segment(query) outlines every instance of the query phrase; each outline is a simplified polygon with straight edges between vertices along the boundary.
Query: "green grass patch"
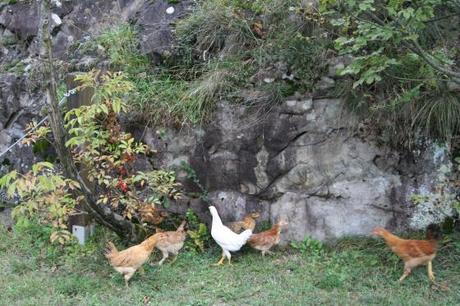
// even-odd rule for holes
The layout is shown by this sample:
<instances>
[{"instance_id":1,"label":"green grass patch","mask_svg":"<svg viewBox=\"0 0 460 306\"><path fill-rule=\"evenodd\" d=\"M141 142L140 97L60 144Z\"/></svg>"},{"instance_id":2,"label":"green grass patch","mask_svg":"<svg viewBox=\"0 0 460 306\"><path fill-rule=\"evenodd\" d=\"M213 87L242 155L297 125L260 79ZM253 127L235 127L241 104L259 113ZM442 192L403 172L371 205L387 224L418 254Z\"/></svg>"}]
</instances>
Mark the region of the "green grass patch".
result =
<instances>
[{"instance_id":1,"label":"green grass patch","mask_svg":"<svg viewBox=\"0 0 460 306\"><path fill-rule=\"evenodd\" d=\"M231 100L235 93L244 89L267 92L277 92L282 98L297 92L313 91L315 82L326 72L326 52L332 45L332 41L315 22L307 21L298 9L301 5L300 0L282 1L278 0L264 1L263 5L258 1L250 1L214 0L202 2L187 18L180 21L177 26L177 32L179 51L182 61L181 65L191 68L205 63L222 61L236 63L227 70L232 77L231 84L237 89L233 91L227 91L225 97ZM210 71L214 68L207 65L205 71ZM263 80L267 77L273 79L270 83Z\"/></svg>"},{"instance_id":2,"label":"green grass patch","mask_svg":"<svg viewBox=\"0 0 460 306\"><path fill-rule=\"evenodd\" d=\"M218 100L225 100L236 103L247 102L248 97L244 96L245 91L261 92L266 104L277 103L284 97L291 95L298 91L312 90L314 84L325 68L323 58L328 40L321 37L316 31L316 26L300 21L304 17L292 11L291 5L299 5L300 1L253 1L213 0L200 2L188 16L177 23L176 30L177 41L173 55L163 59L162 64L152 67L148 57L140 53L136 30L133 26L123 23L109 28L90 41L78 47L81 53L104 54L114 70L124 71L135 85L134 93L129 99L132 114L136 114L143 122L153 125L168 125L201 124L211 118L214 109ZM255 79L253 75L274 74L274 82L264 82L264 76ZM283 79L281 75L293 73L296 78L288 80Z\"/></svg>"},{"instance_id":3,"label":"green grass patch","mask_svg":"<svg viewBox=\"0 0 460 306\"><path fill-rule=\"evenodd\" d=\"M126 23L121 23L101 33L89 47L93 49L102 48L101 52L105 52L114 69L123 71L129 74L133 75L137 73L145 72L149 66L149 61L147 56L141 54L138 49L138 42L136 33L130 25Z\"/></svg>"},{"instance_id":4,"label":"green grass patch","mask_svg":"<svg viewBox=\"0 0 460 306\"><path fill-rule=\"evenodd\" d=\"M214 246L203 253L180 253L178 260L173 264L167 261L162 267L146 264L143 272L137 272L131 281L129 290L125 288L122 277L109 266L102 253L103 245L106 240L114 240L117 245L123 247L112 234L100 230L86 247L75 245L68 249L55 252L46 251L33 234L13 233L0 230L0 287L3 305L73 305L77 304L92 305L117 305L121 304L140 305L208 305L217 304L240 305L309 305L314 304L371 305L455 305L460 303L460 238L457 233L445 238L434 262L437 284L431 285L423 267L415 269L402 285L396 281L402 273L402 263L386 246L381 240L365 238L342 239L334 244L320 247L312 242L307 243L313 250L277 249L275 255L262 257L259 253L246 247L234 256L233 266L216 267L210 266L220 258L220 250ZM162 257L157 250L148 263L156 263Z\"/></svg>"},{"instance_id":5,"label":"green grass patch","mask_svg":"<svg viewBox=\"0 0 460 306\"><path fill-rule=\"evenodd\" d=\"M137 34L132 26L122 23L103 32L92 41L80 47L81 52L88 53L103 52L109 61L113 70L125 72L136 87L133 93L128 99L131 113L136 117L151 124L199 124L209 117L215 104L213 100L225 87L227 77L231 77L226 70L227 63L223 63L203 65L197 65L193 67L185 67L183 60L179 66L161 67L152 67L147 56L141 54L138 48ZM213 70L206 68L212 66Z\"/></svg>"},{"instance_id":6,"label":"green grass patch","mask_svg":"<svg viewBox=\"0 0 460 306\"><path fill-rule=\"evenodd\" d=\"M17 3L19 1L17 0L1 0L0 3L1 4L8 5L12 5Z\"/></svg>"},{"instance_id":7,"label":"green grass patch","mask_svg":"<svg viewBox=\"0 0 460 306\"><path fill-rule=\"evenodd\" d=\"M19 75L23 73L25 68L25 65L22 61L18 60L13 60L13 61L7 64L2 67L0 67L0 71L1 71L18 74Z\"/></svg>"}]
</instances>

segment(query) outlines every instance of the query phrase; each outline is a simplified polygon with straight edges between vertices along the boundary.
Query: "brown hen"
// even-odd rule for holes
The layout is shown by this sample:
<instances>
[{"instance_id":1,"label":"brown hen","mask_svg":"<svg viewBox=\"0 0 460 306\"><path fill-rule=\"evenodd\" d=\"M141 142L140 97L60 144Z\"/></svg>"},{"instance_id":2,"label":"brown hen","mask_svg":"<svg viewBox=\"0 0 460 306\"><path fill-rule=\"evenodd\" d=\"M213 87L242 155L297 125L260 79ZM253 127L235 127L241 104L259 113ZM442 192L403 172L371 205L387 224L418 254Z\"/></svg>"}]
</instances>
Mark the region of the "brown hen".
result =
<instances>
[{"instance_id":1,"label":"brown hen","mask_svg":"<svg viewBox=\"0 0 460 306\"><path fill-rule=\"evenodd\" d=\"M254 229L256 225L256 221L255 220L259 218L261 216L258 212L254 212L245 216L241 221L237 221L229 223L227 225L232 231L238 234L245 230L254 230Z\"/></svg>"},{"instance_id":2,"label":"brown hen","mask_svg":"<svg viewBox=\"0 0 460 306\"><path fill-rule=\"evenodd\" d=\"M168 215L168 213L164 211L162 211L156 208L149 204L144 204L139 210L141 221L149 224L153 224L156 225L162 223L164 220Z\"/></svg>"},{"instance_id":3,"label":"brown hen","mask_svg":"<svg viewBox=\"0 0 460 306\"><path fill-rule=\"evenodd\" d=\"M161 265L168 257L170 253L174 254L174 258L172 262L174 262L177 258L178 253L183 246L186 238L186 231L185 229L186 221L183 221L177 229L176 231L171 231L161 232L163 235L156 245L156 248L162 252L163 257L158 264Z\"/></svg>"},{"instance_id":4,"label":"brown hen","mask_svg":"<svg viewBox=\"0 0 460 306\"><path fill-rule=\"evenodd\" d=\"M105 251L105 256L109 261L110 265L118 272L124 276L126 286L128 286L128 282L132 277L137 270L145 263L152 252L155 246L162 237L163 237L163 233L157 233L145 240L141 243L137 245L131 247L122 251L118 251L114 244L110 241L108 244Z\"/></svg>"},{"instance_id":5,"label":"brown hen","mask_svg":"<svg viewBox=\"0 0 460 306\"><path fill-rule=\"evenodd\" d=\"M427 270L429 279L434 282L435 278L432 269L432 261L436 256L438 240L440 239L440 228L436 225L432 224L427 227L426 240L412 240L402 239L381 227L376 228L373 230L373 234L382 237L394 253L404 261L404 274L400 277L399 282L402 282L411 272L413 268L422 265L427 265Z\"/></svg>"},{"instance_id":6,"label":"brown hen","mask_svg":"<svg viewBox=\"0 0 460 306\"><path fill-rule=\"evenodd\" d=\"M280 241L280 234L282 227L288 224L286 221L281 220L277 223L269 230L255 234L254 234L249 238L248 243L252 248L256 249L261 251L263 256L267 253L271 254L270 250L273 246L278 244Z\"/></svg>"}]
</instances>

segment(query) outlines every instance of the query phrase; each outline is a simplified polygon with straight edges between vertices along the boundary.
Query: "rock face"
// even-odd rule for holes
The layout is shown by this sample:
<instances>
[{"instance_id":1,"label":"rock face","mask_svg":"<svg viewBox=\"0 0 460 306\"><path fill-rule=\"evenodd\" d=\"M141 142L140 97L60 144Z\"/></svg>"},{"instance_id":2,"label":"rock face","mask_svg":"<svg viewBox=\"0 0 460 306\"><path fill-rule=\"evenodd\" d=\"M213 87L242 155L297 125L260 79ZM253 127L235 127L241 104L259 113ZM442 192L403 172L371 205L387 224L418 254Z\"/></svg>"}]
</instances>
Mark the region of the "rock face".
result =
<instances>
[{"instance_id":1,"label":"rock face","mask_svg":"<svg viewBox=\"0 0 460 306\"><path fill-rule=\"evenodd\" d=\"M29 3L19 2L18 4L12 5L5 9L0 13L0 23L3 27L16 34L20 40L28 40L34 37L37 33L37 29L39 24L38 9L38 5L35 3Z\"/></svg>"},{"instance_id":2,"label":"rock face","mask_svg":"<svg viewBox=\"0 0 460 306\"><path fill-rule=\"evenodd\" d=\"M19 77L14 74L0 74L0 154L13 142L20 138L24 133L24 127L35 118L40 118L40 110L43 103L41 96L33 92L24 91L24 88L29 87L28 83L24 77ZM6 155L0 158L0 165L4 163L10 163L18 167L22 167L35 161L36 157L32 153L30 148L25 148L20 144Z\"/></svg>"},{"instance_id":3,"label":"rock face","mask_svg":"<svg viewBox=\"0 0 460 306\"><path fill-rule=\"evenodd\" d=\"M179 1L173 4L166 0L161 0L157 1L135 1L140 7L137 12L135 17L136 23L135 23L138 28L140 36L140 48L142 53L149 55L154 62L160 61L162 57L169 56L173 52L174 46L173 25L177 20L185 15L193 5L193 1Z\"/></svg>"},{"instance_id":4,"label":"rock face","mask_svg":"<svg viewBox=\"0 0 460 306\"><path fill-rule=\"evenodd\" d=\"M433 220L419 216L427 216L426 207L413 207L409 197L414 193L431 194L438 183L441 169L451 167L445 151L433 145L419 152L408 154L381 147L362 135L353 123L355 119L345 111L341 99L313 99L307 95L299 95L274 106L267 103L267 110L257 110L220 101L211 123L204 128L169 130L159 133L152 129L137 131L135 126L133 132L159 153L153 162L155 166L179 167L184 161L196 171L199 181L208 191L209 202L215 205L224 221L234 221L255 210L260 212L262 221L275 222L283 218L290 223L282 235L283 241L300 240L309 235L322 240L355 234L368 235L374 226L380 225L395 229L410 227L422 227ZM122 20L132 22L138 31L141 51L157 62L175 50L173 35L174 23L193 7L195 1L173 1L121 0L115 1L71 0L53 8L53 44L55 57L66 62L75 62L76 69L86 70L96 65L98 57L72 58L72 45L79 40L89 40L104 28ZM42 119L40 112L44 102L43 94L33 81L33 73L38 49L36 39L38 22L37 3L28 4L19 1L13 5L0 4L0 66L5 69L0 72L0 152L21 136L25 126L31 119ZM9 164L22 170L37 160L30 149L19 146L7 155L0 158L0 165ZM336 73L350 59L337 57L330 62L327 76L322 77L314 91L327 92L335 81ZM283 63L278 63L272 68L254 75L250 81L256 84L289 78ZM206 202L197 198L180 200L170 210L183 213L190 206L204 219L210 220ZM201 192L197 185L186 178L186 173L180 170L179 175L188 191ZM136 167L143 169L152 168L150 161L142 160ZM316 7L318 1L301 1L306 9ZM58 69L65 62L57 62Z\"/></svg>"},{"instance_id":5,"label":"rock face","mask_svg":"<svg viewBox=\"0 0 460 306\"><path fill-rule=\"evenodd\" d=\"M98 64L99 58L89 56L77 57L72 46L79 41L87 41L111 25L124 21L132 21L136 25L141 43L141 50L156 60L171 53L174 48L174 42L172 33L174 22L185 14L194 3L190 1L181 1L177 4L170 4L165 0L154 1L136 0L111 1L103 0L69 0L67 1L51 1L60 5L53 5L51 14L53 50L57 74L72 62L76 69L86 71ZM39 49L37 38L39 22L39 2L19 1L9 5L0 3L0 152L7 148L10 144L23 135L24 126L33 119L39 120L43 117L40 112L45 103L44 94L40 89L41 80L37 73L41 61L37 60ZM30 149L18 146L12 152L0 158L0 164L6 159L17 166L26 165L34 158Z\"/></svg>"},{"instance_id":6,"label":"rock face","mask_svg":"<svg viewBox=\"0 0 460 306\"><path fill-rule=\"evenodd\" d=\"M329 239L349 235L369 235L374 226L384 226L394 229L400 229L415 225L410 222L413 209L409 204L410 195L424 188L432 189L434 174L442 163L428 158L435 153L426 149L423 167L419 167L402 154L362 139L353 126L353 117L344 111L342 101L335 99L314 100L307 97L289 99L263 116L263 120L243 107L231 107L229 103L221 102L211 125L199 133L192 131L175 134L170 132L153 143L151 136L147 142L153 147L162 151L160 162L166 166L178 165L178 160L186 160L196 170L200 180L209 190L209 202L216 206L224 221L230 221L240 218L249 212L256 210L261 212L261 219L272 223L282 219L288 220L289 224L282 235L284 243L290 240L303 240L307 235L319 239ZM188 203L205 218L209 218L206 203L195 201ZM182 211L187 207L186 203L179 203L177 210Z\"/></svg>"}]
</instances>

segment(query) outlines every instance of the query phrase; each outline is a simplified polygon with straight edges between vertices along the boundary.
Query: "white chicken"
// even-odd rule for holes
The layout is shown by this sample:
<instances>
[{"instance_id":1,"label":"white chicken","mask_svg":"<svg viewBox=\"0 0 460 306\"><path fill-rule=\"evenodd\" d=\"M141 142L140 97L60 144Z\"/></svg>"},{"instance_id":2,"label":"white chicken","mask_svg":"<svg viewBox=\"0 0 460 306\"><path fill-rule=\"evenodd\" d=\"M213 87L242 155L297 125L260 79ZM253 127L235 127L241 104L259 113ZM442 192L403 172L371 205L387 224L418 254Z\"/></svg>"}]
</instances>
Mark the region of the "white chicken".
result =
<instances>
[{"instance_id":1,"label":"white chicken","mask_svg":"<svg viewBox=\"0 0 460 306\"><path fill-rule=\"evenodd\" d=\"M245 244L252 234L252 230L248 229L239 234L235 233L223 224L217 211L214 206L210 206L209 209L211 213L212 217L212 222L211 235L216 242L222 249L222 257L216 265L221 265L224 263L225 257L228 259L228 263L231 265L231 252L239 251L244 244Z\"/></svg>"}]
</instances>

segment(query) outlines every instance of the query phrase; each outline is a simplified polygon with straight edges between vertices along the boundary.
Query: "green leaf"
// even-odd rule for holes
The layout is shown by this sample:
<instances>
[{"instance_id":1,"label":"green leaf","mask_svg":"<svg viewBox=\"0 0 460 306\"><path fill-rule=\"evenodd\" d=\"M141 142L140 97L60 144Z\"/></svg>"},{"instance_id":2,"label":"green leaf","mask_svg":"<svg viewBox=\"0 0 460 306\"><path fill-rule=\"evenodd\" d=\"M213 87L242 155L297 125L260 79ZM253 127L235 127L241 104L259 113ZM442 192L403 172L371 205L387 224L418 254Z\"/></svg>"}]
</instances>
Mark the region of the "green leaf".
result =
<instances>
[{"instance_id":1,"label":"green leaf","mask_svg":"<svg viewBox=\"0 0 460 306\"><path fill-rule=\"evenodd\" d=\"M9 198L12 198L14 195L16 191L16 182L14 182L10 184L7 189L7 194Z\"/></svg>"},{"instance_id":2,"label":"green leaf","mask_svg":"<svg viewBox=\"0 0 460 306\"><path fill-rule=\"evenodd\" d=\"M361 11L375 11L375 8L373 6L373 1L368 0L364 0L360 2L358 6Z\"/></svg>"},{"instance_id":3,"label":"green leaf","mask_svg":"<svg viewBox=\"0 0 460 306\"><path fill-rule=\"evenodd\" d=\"M0 187L4 188L5 187L9 185L11 181L16 179L17 177L17 172L18 171L14 170L9 173L5 175L0 178Z\"/></svg>"},{"instance_id":4,"label":"green leaf","mask_svg":"<svg viewBox=\"0 0 460 306\"><path fill-rule=\"evenodd\" d=\"M168 198L164 196L164 197L161 198L161 202L164 208L169 208L170 206L170 202Z\"/></svg>"},{"instance_id":5,"label":"green leaf","mask_svg":"<svg viewBox=\"0 0 460 306\"><path fill-rule=\"evenodd\" d=\"M100 104L99 107L103 113L108 114L109 112L109 111L108 107L104 104Z\"/></svg>"},{"instance_id":6,"label":"green leaf","mask_svg":"<svg viewBox=\"0 0 460 306\"><path fill-rule=\"evenodd\" d=\"M117 99L114 99L112 106L115 113L119 113L121 110L121 100Z\"/></svg>"}]
</instances>

